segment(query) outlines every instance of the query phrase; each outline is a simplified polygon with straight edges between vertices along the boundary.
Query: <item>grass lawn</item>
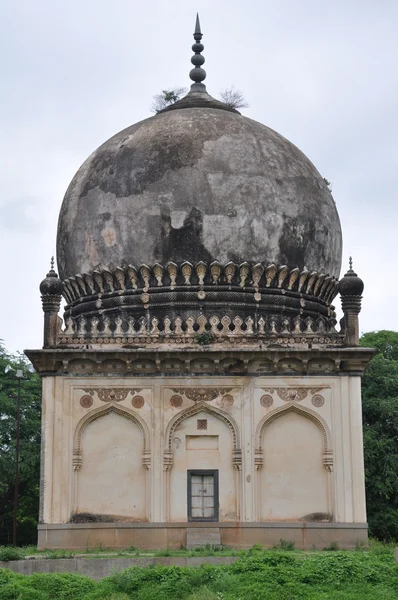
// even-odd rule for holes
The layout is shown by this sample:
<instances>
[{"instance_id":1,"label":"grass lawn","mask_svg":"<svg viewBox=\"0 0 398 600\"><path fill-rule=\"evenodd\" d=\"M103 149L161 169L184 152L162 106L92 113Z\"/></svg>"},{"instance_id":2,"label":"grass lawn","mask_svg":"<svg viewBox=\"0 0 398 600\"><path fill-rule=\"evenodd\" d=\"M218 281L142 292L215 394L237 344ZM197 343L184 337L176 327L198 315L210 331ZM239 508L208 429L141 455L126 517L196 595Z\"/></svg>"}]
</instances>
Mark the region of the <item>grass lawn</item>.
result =
<instances>
[{"instance_id":1,"label":"grass lawn","mask_svg":"<svg viewBox=\"0 0 398 600\"><path fill-rule=\"evenodd\" d=\"M354 551L326 551L264 550L258 547L240 553L242 559L231 565L214 566L206 564L199 567L155 566L145 568L133 567L97 582L83 576L72 574L36 574L29 576L18 575L6 569L0 569L0 600L129 600L299 600L393 600L398 597L398 564L394 563L393 545L373 544L369 550L361 549ZM224 554L218 550L217 555Z\"/></svg>"}]
</instances>

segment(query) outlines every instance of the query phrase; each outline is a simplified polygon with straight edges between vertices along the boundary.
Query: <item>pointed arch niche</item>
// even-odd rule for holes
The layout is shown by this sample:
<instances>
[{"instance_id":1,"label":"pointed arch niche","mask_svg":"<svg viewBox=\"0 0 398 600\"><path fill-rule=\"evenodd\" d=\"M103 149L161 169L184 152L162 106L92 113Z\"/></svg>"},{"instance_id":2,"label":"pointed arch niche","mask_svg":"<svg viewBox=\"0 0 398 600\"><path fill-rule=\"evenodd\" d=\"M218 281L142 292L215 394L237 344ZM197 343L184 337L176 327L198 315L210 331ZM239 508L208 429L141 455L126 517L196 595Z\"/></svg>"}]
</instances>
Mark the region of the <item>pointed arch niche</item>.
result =
<instances>
[{"instance_id":1,"label":"pointed arch niche","mask_svg":"<svg viewBox=\"0 0 398 600\"><path fill-rule=\"evenodd\" d=\"M184 522L188 521L187 512L187 472L193 470L219 470L219 521L239 521L241 484L241 460L240 437L237 424L230 415L206 403L202 402L179 413L170 422L167 427L165 439L166 445L164 453L165 487L165 513L166 521L173 522Z\"/></svg>"},{"instance_id":2,"label":"pointed arch niche","mask_svg":"<svg viewBox=\"0 0 398 600\"><path fill-rule=\"evenodd\" d=\"M74 476L73 515L80 515L79 519L99 520L112 522L123 521L145 521L150 518L147 507L150 494L148 470L150 466L149 431L144 421L133 411L127 408L112 404L92 411L80 420L75 430L73 460Z\"/></svg>"},{"instance_id":3,"label":"pointed arch niche","mask_svg":"<svg viewBox=\"0 0 398 600\"><path fill-rule=\"evenodd\" d=\"M333 521L333 455L330 443L331 438L327 423L316 413L293 402L267 414L258 425L256 433L257 505L257 520L265 521Z\"/></svg>"}]
</instances>

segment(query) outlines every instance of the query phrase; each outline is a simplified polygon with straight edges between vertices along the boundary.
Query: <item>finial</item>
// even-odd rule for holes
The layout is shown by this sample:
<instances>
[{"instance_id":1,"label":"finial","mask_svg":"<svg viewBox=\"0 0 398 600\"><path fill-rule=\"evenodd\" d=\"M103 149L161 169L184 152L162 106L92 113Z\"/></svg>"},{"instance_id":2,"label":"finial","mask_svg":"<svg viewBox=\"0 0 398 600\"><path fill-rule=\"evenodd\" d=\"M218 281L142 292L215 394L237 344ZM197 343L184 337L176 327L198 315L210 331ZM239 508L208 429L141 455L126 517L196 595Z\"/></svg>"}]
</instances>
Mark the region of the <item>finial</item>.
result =
<instances>
[{"instance_id":1,"label":"finial","mask_svg":"<svg viewBox=\"0 0 398 600\"><path fill-rule=\"evenodd\" d=\"M51 259L50 263L51 269L52 270L54 270L54 256L52 256Z\"/></svg>"},{"instance_id":2,"label":"finial","mask_svg":"<svg viewBox=\"0 0 398 600\"><path fill-rule=\"evenodd\" d=\"M196 53L191 57L191 62L194 66L194 69L191 70L189 76L194 82L191 86L191 91L201 92L205 92L207 87L202 83L206 77L206 72L201 66L205 63L205 58L200 54L204 49L202 42L201 44L202 35L198 13L197 12L195 27L195 31L193 35L195 42L192 46L192 50Z\"/></svg>"},{"instance_id":3,"label":"finial","mask_svg":"<svg viewBox=\"0 0 398 600\"><path fill-rule=\"evenodd\" d=\"M349 260L349 269L352 270L353 265L352 258L350 255Z\"/></svg>"}]
</instances>

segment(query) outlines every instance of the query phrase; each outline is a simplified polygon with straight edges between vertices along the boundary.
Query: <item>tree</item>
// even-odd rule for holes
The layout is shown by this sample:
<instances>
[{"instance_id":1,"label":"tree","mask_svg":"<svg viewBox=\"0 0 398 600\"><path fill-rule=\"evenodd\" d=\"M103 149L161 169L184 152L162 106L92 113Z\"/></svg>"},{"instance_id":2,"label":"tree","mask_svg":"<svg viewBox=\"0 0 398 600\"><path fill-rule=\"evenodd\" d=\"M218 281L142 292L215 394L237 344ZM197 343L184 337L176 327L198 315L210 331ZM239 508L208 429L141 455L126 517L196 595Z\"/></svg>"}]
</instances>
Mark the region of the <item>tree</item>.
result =
<instances>
[{"instance_id":1,"label":"tree","mask_svg":"<svg viewBox=\"0 0 398 600\"><path fill-rule=\"evenodd\" d=\"M225 103L228 106L235 109L243 108L247 108L249 106L244 97L242 92L239 90L235 90L233 86L225 89L220 92L221 101Z\"/></svg>"},{"instance_id":2,"label":"tree","mask_svg":"<svg viewBox=\"0 0 398 600\"><path fill-rule=\"evenodd\" d=\"M39 506L40 460L41 385L40 376L32 370L30 364L23 355L14 356L7 352L0 341L0 544L10 544L12 540L12 529L14 502L17 395L18 383L14 373L18 369L23 369L24 377L21 383L21 414L20 437L19 482L19 498L17 540L19 545L26 544L35 544L37 539L37 526ZM11 366L13 370L5 371L7 365Z\"/></svg>"},{"instance_id":3,"label":"tree","mask_svg":"<svg viewBox=\"0 0 398 600\"><path fill-rule=\"evenodd\" d=\"M398 332L384 331L365 333L360 340L361 346L377 348L378 352L369 365L364 375L362 389L365 468L367 507L370 536L371 535L383 540L398 540Z\"/></svg>"},{"instance_id":4,"label":"tree","mask_svg":"<svg viewBox=\"0 0 398 600\"><path fill-rule=\"evenodd\" d=\"M186 93L187 89L185 88L176 88L168 90L163 90L161 94L158 94L153 97L153 101L152 108L153 112L158 112L173 104L177 101Z\"/></svg>"}]
</instances>

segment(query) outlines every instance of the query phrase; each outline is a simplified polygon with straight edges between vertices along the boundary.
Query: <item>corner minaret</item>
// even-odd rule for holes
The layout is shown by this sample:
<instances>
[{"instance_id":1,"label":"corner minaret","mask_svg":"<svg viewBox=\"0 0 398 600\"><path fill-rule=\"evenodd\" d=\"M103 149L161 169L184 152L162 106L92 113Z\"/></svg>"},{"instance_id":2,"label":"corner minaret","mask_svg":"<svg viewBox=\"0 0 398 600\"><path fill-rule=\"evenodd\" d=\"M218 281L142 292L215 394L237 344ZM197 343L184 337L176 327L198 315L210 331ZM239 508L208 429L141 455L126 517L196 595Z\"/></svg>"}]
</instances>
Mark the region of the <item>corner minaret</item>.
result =
<instances>
[{"instance_id":1,"label":"corner minaret","mask_svg":"<svg viewBox=\"0 0 398 600\"><path fill-rule=\"evenodd\" d=\"M43 346L44 348L55 347L57 342L57 335L58 313L60 309L61 300L63 289L62 283L54 269L54 257L51 258L50 270L47 274L45 279L41 282L40 287L41 296L44 315L44 335Z\"/></svg>"},{"instance_id":2,"label":"corner minaret","mask_svg":"<svg viewBox=\"0 0 398 600\"><path fill-rule=\"evenodd\" d=\"M359 323L358 316L361 309L361 303L364 286L363 282L353 270L352 257L349 258L349 269L339 283L339 292L341 297L342 307L344 318L345 342L346 346L359 346Z\"/></svg>"}]
</instances>

